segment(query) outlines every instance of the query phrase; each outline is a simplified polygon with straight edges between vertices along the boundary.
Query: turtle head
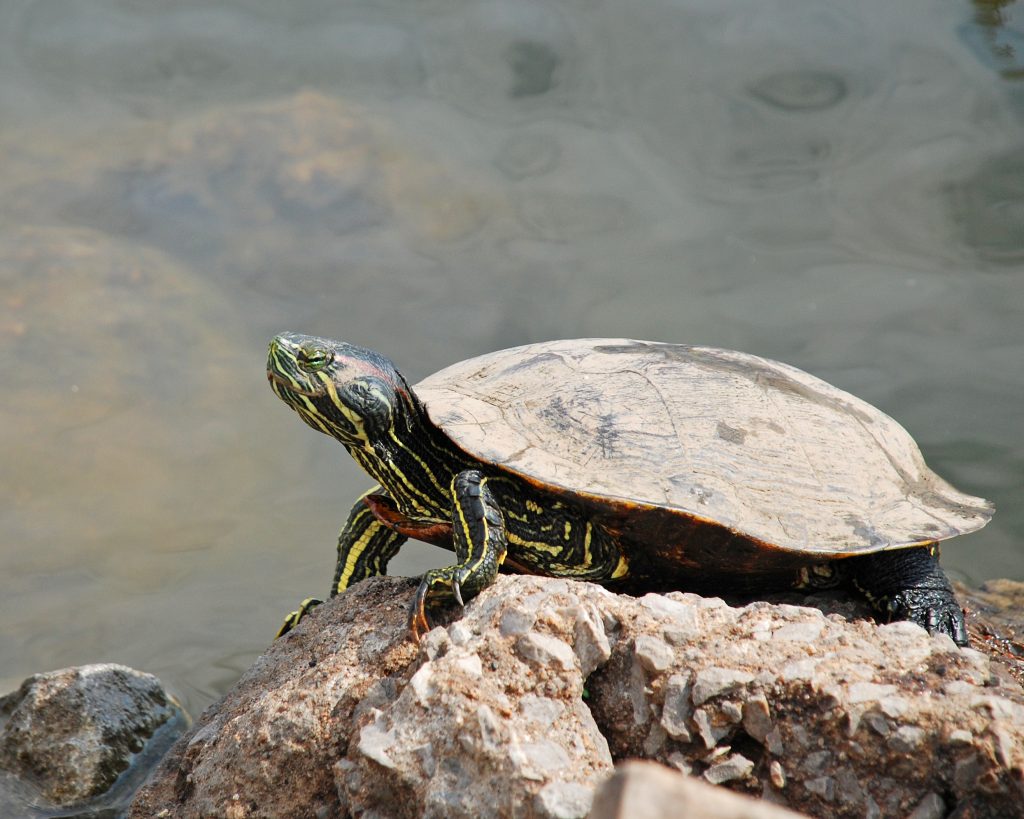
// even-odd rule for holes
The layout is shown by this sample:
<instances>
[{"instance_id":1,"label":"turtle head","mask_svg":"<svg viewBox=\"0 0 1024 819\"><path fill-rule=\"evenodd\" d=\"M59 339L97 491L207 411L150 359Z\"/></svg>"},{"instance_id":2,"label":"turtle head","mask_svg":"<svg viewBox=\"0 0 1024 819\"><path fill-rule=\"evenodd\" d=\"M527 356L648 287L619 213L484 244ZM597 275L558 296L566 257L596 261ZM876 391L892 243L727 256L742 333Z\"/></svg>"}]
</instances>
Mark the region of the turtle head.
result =
<instances>
[{"instance_id":1,"label":"turtle head","mask_svg":"<svg viewBox=\"0 0 1024 819\"><path fill-rule=\"evenodd\" d=\"M267 374L273 391L311 427L335 438L348 447L365 448L381 437L395 422L397 416L411 399L407 384L388 359L371 350L332 340L294 333L280 333L269 343Z\"/></svg>"}]
</instances>

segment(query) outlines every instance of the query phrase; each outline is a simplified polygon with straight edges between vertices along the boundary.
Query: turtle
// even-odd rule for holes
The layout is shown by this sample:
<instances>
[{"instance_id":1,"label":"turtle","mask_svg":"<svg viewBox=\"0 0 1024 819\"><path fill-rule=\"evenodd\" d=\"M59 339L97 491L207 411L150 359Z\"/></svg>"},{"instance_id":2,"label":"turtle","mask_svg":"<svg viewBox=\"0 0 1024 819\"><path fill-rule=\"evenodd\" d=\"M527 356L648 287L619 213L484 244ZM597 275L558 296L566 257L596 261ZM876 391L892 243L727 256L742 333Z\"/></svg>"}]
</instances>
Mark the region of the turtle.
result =
<instances>
[{"instance_id":1,"label":"turtle","mask_svg":"<svg viewBox=\"0 0 1024 819\"><path fill-rule=\"evenodd\" d=\"M939 542L983 527L995 512L991 502L960 492L928 468L910 433L879 409L800 369L755 355L711 347L615 338L591 338L527 344L461 361L411 386L385 355L344 342L288 332L277 335L269 345L267 375L274 392L311 427L338 440L377 484L356 500L339 537L331 596L364 579L385 573L389 561L409 537L454 550L457 563L423 573L409 609L409 632L417 640L429 630L436 611L465 604L505 571L590 581L630 594L675 590L755 596L782 589L814 590L844 586L867 598L877 621L908 620L967 645L964 616L938 558ZM310 598L287 617L279 635L289 632L320 599Z\"/></svg>"}]
</instances>

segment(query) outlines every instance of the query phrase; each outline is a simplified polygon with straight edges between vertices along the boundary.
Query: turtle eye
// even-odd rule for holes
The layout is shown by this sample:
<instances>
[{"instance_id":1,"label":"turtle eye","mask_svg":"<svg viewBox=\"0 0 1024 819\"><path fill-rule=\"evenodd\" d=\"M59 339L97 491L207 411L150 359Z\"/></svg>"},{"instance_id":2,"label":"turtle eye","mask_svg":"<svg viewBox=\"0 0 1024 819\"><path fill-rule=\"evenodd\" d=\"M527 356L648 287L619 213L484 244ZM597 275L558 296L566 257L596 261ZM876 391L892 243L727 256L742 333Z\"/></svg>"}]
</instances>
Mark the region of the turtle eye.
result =
<instances>
[{"instance_id":1,"label":"turtle eye","mask_svg":"<svg viewBox=\"0 0 1024 819\"><path fill-rule=\"evenodd\" d=\"M315 371L321 369L327 364L330 359L330 354L326 348L319 346L313 346L315 347L305 348L300 351L298 359L300 365L305 369L309 371Z\"/></svg>"}]
</instances>

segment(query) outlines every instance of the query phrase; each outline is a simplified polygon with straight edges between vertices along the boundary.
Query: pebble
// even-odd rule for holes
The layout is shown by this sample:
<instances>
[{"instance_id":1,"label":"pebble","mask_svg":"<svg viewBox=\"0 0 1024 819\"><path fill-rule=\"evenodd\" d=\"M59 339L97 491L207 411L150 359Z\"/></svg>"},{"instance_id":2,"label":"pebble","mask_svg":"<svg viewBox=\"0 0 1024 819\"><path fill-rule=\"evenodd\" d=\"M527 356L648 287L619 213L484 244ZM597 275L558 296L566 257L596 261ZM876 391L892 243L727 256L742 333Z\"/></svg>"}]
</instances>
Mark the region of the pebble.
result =
<instances>
[{"instance_id":1,"label":"pebble","mask_svg":"<svg viewBox=\"0 0 1024 819\"><path fill-rule=\"evenodd\" d=\"M849 686L846 698L846 702L853 703L857 703L880 700L886 697L891 697L895 695L898 689L895 685L888 685L865 682L858 682Z\"/></svg>"},{"instance_id":2,"label":"pebble","mask_svg":"<svg viewBox=\"0 0 1024 819\"><path fill-rule=\"evenodd\" d=\"M824 622L799 622L785 625L772 633L771 640L776 641L809 642L815 642L819 637L824 626Z\"/></svg>"},{"instance_id":3,"label":"pebble","mask_svg":"<svg viewBox=\"0 0 1024 819\"><path fill-rule=\"evenodd\" d=\"M420 641L420 650L426 655L429 660L434 660L446 653L451 644L451 640L447 630L443 627L435 627L428 632Z\"/></svg>"},{"instance_id":4,"label":"pebble","mask_svg":"<svg viewBox=\"0 0 1024 819\"><path fill-rule=\"evenodd\" d=\"M688 676L677 674L671 676L667 682L664 691L664 700L661 721L662 726L670 737L687 743L692 740L689 723L692 716L691 693L691 683Z\"/></svg>"},{"instance_id":5,"label":"pebble","mask_svg":"<svg viewBox=\"0 0 1024 819\"><path fill-rule=\"evenodd\" d=\"M507 637L520 635L528 633L532 628L536 620L536 613L532 611L528 611L518 608L505 610L501 616L499 623L499 630L502 635Z\"/></svg>"},{"instance_id":6,"label":"pebble","mask_svg":"<svg viewBox=\"0 0 1024 819\"><path fill-rule=\"evenodd\" d=\"M788 663L781 670L778 675L781 682L791 682L812 679L818 666L820 661L815 659L805 659Z\"/></svg>"},{"instance_id":7,"label":"pebble","mask_svg":"<svg viewBox=\"0 0 1024 819\"><path fill-rule=\"evenodd\" d=\"M571 647L564 641L554 636L531 632L520 637L516 645L518 653L526 660L534 664L543 666L556 665L567 671L576 667L576 657Z\"/></svg>"},{"instance_id":8,"label":"pebble","mask_svg":"<svg viewBox=\"0 0 1024 819\"><path fill-rule=\"evenodd\" d=\"M483 672L481 658L475 653L473 654L465 654L451 659L452 665L471 677L477 678L482 677Z\"/></svg>"},{"instance_id":9,"label":"pebble","mask_svg":"<svg viewBox=\"0 0 1024 819\"><path fill-rule=\"evenodd\" d=\"M434 671L433 662L424 662L409 681L409 685L418 703L424 706L429 706L433 697L436 692L436 687L433 682Z\"/></svg>"},{"instance_id":10,"label":"pebble","mask_svg":"<svg viewBox=\"0 0 1024 819\"><path fill-rule=\"evenodd\" d=\"M594 792L592 788L576 782L551 782L544 786L535 798L536 815L553 819L584 819L589 815L592 805Z\"/></svg>"},{"instance_id":11,"label":"pebble","mask_svg":"<svg viewBox=\"0 0 1024 819\"><path fill-rule=\"evenodd\" d=\"M931 792L923 798L909 815L906 819L943 819L946 815L946 806L944 801L938 793Z\"/></svg>"},{"instance_id":12,"label":"pebble","mask_svg":"<svg viewBox=\"0 0 1024 819\"><path fill-rule=\"evenodd\" d=\"M832 756L830 751L824 750L822 751L814 752L807 755L803 760L802 769L809 773L819 773L824 770L830 761Z\"/></svg>"},{"instance_id":13,"label":"pebble","mask_svg":"<svg viewBox=\"0 0 1024 819\"><path fill-rule=\"evenodd\" d=\"M734 754L726 760L713 765L704 772L703 776L706 781L716 785L726 782L747 777L753 771L754 763L740 754Z\"/></svg>"},{"instance_id":14,"label":"pebble","mask_svg":"<svg viewBox=\"0 0 1024 819\"><path fill-rule=\"evenodd\" d=\"M359 752L386 768L392 769L397 767L397 763L391 758L387 752L395 743L395 730L385 728L387 723L383 713L375 710L374 721L364 726L360 731L360 736L357 748Z\"/></svg>"},{"instance_id":15,"label":"pebble","mask_svg":"<svg viewBox=\"0 0 1024 819\"><path fill-rule=\"evenodd\" d=\"M639 661L647 671L654 673L661 673L672 666L674 659L674 653L667 643L659 638L648 635L641 635L636 638L634 650Z\"/></svg>"},{"instance_id":16,"label":"pebble","mask_svg":"<svg viewBox=\"0 0 1024 819\"><path fill-rule=\"evenodd\" d=\"M731 733L733 727L729 724L716 724L711 714L705 708L698 708L693 715L693 720L707 749L712 749L717 745L718 741Z\"/></svg>"},{"instance_id":17,"label":"pebble","mask_svg":"<svg viewBox=\"0 0 1024 819\"><path fill-rule=\"evenodd\" d=\"M544 726L551 725L563 714L565 707L562 703L551 698L534 695L527 695L520 700L519 711L526 719Z\"/></svg>"},{"instance_id":18,"label":"pebble","mask_svg":"<svg viewBox=\"0 0 1024 819\"><path fill-rule=\"evenodd\" d=\"M782 765L778 760L774 760L770 763L769 770L770 779L774 787L780 790L786 787L786 776Z\"/></svg>"},{"instance_id":19,"label":"pebble","mask_svg":"<svg viewBox=\"0 0 1024 819\"><path fill-rule=\"evenodd\" d=\"M594 613L590 607L581 607L575 610L574 643L574 649L580 663L582 675L585 679L598 668L608 661L611 655L611 645L602 618Z\"/></svg>"},{"instance_id":20,"label":"pebble","mask_svg":"<svg viewBox=\"0 0 1024 819\"><path fill-rule=\"evenodd\" d=\"M890 718L898 719L904 716L908 711L910 707L909 701L902 697L895 696L891 697L887 697L879 701L878 706L880 711Z\"/></svg>"},{"instance_id":21,"label":"pebble","mask_svg":"<svg viewBox=\"0 0 1024 819\"><path fill-rule=\"evenodd\" d=\"M807 790L823 799L825 802L833 802L835 798L836 785L833 777L823 776L804 781L804 785Z\"/></svg>"},{"instance_id":22,"label":"pebble","mask_svg":"<svg viewBox=\"0 0 1024 819\"><path fill-rule=\"evenodd\" d=\"M742 710L742 720L744 729L752 738L761 743L765 743L766 738L773 728L768 701L762 692L744 702Z\"/></svg>"},{"instance_id":23,"label":"pebble","mask_svg":"<svg viewBox=\"0 0 1024 819\"><path fill-rule=\"evenodd\" d=\"M748 672L734 669L712 666L701 670L696 675L691 696L694 705L700 705L710 699L734 690L753 681L754 676Z\"/></svg>"},{"instance_id":24,"label":"pebble","mask_svg":"<svg viewBox=\"0 0 1024 819\"><path fill-rule=\"evenodd\" d=\"M897 753L910 754L919 748L924 740L925 736L925 732L920 727L905 725L898 728L893 735L888 738L887 745Z\"/></svg>"}]
</instances>

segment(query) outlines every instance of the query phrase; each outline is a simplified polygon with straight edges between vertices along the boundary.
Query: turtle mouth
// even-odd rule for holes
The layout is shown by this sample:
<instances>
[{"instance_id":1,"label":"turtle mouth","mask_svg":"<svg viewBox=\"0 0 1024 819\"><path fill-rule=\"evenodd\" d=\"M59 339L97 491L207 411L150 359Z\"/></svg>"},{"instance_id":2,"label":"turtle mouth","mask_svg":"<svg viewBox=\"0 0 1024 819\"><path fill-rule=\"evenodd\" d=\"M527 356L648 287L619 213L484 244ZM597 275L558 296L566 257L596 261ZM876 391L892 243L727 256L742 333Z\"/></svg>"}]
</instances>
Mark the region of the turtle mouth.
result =
<instances>
[{"instance_id":1,"label":"turtle mouth","mask_svg":"<svg viewBox=\"0 0 1024 819\"><path fill-rule=\"evenodd\" d=\"M268 368L267 371L267 376L272 388L280 397L285 398L286 395L301 396L309 398L315 398L320 397L324 394L322 390L318 390L304 389L291 380L282 376L273 370Z\"/></svg>"}]
</instances>

